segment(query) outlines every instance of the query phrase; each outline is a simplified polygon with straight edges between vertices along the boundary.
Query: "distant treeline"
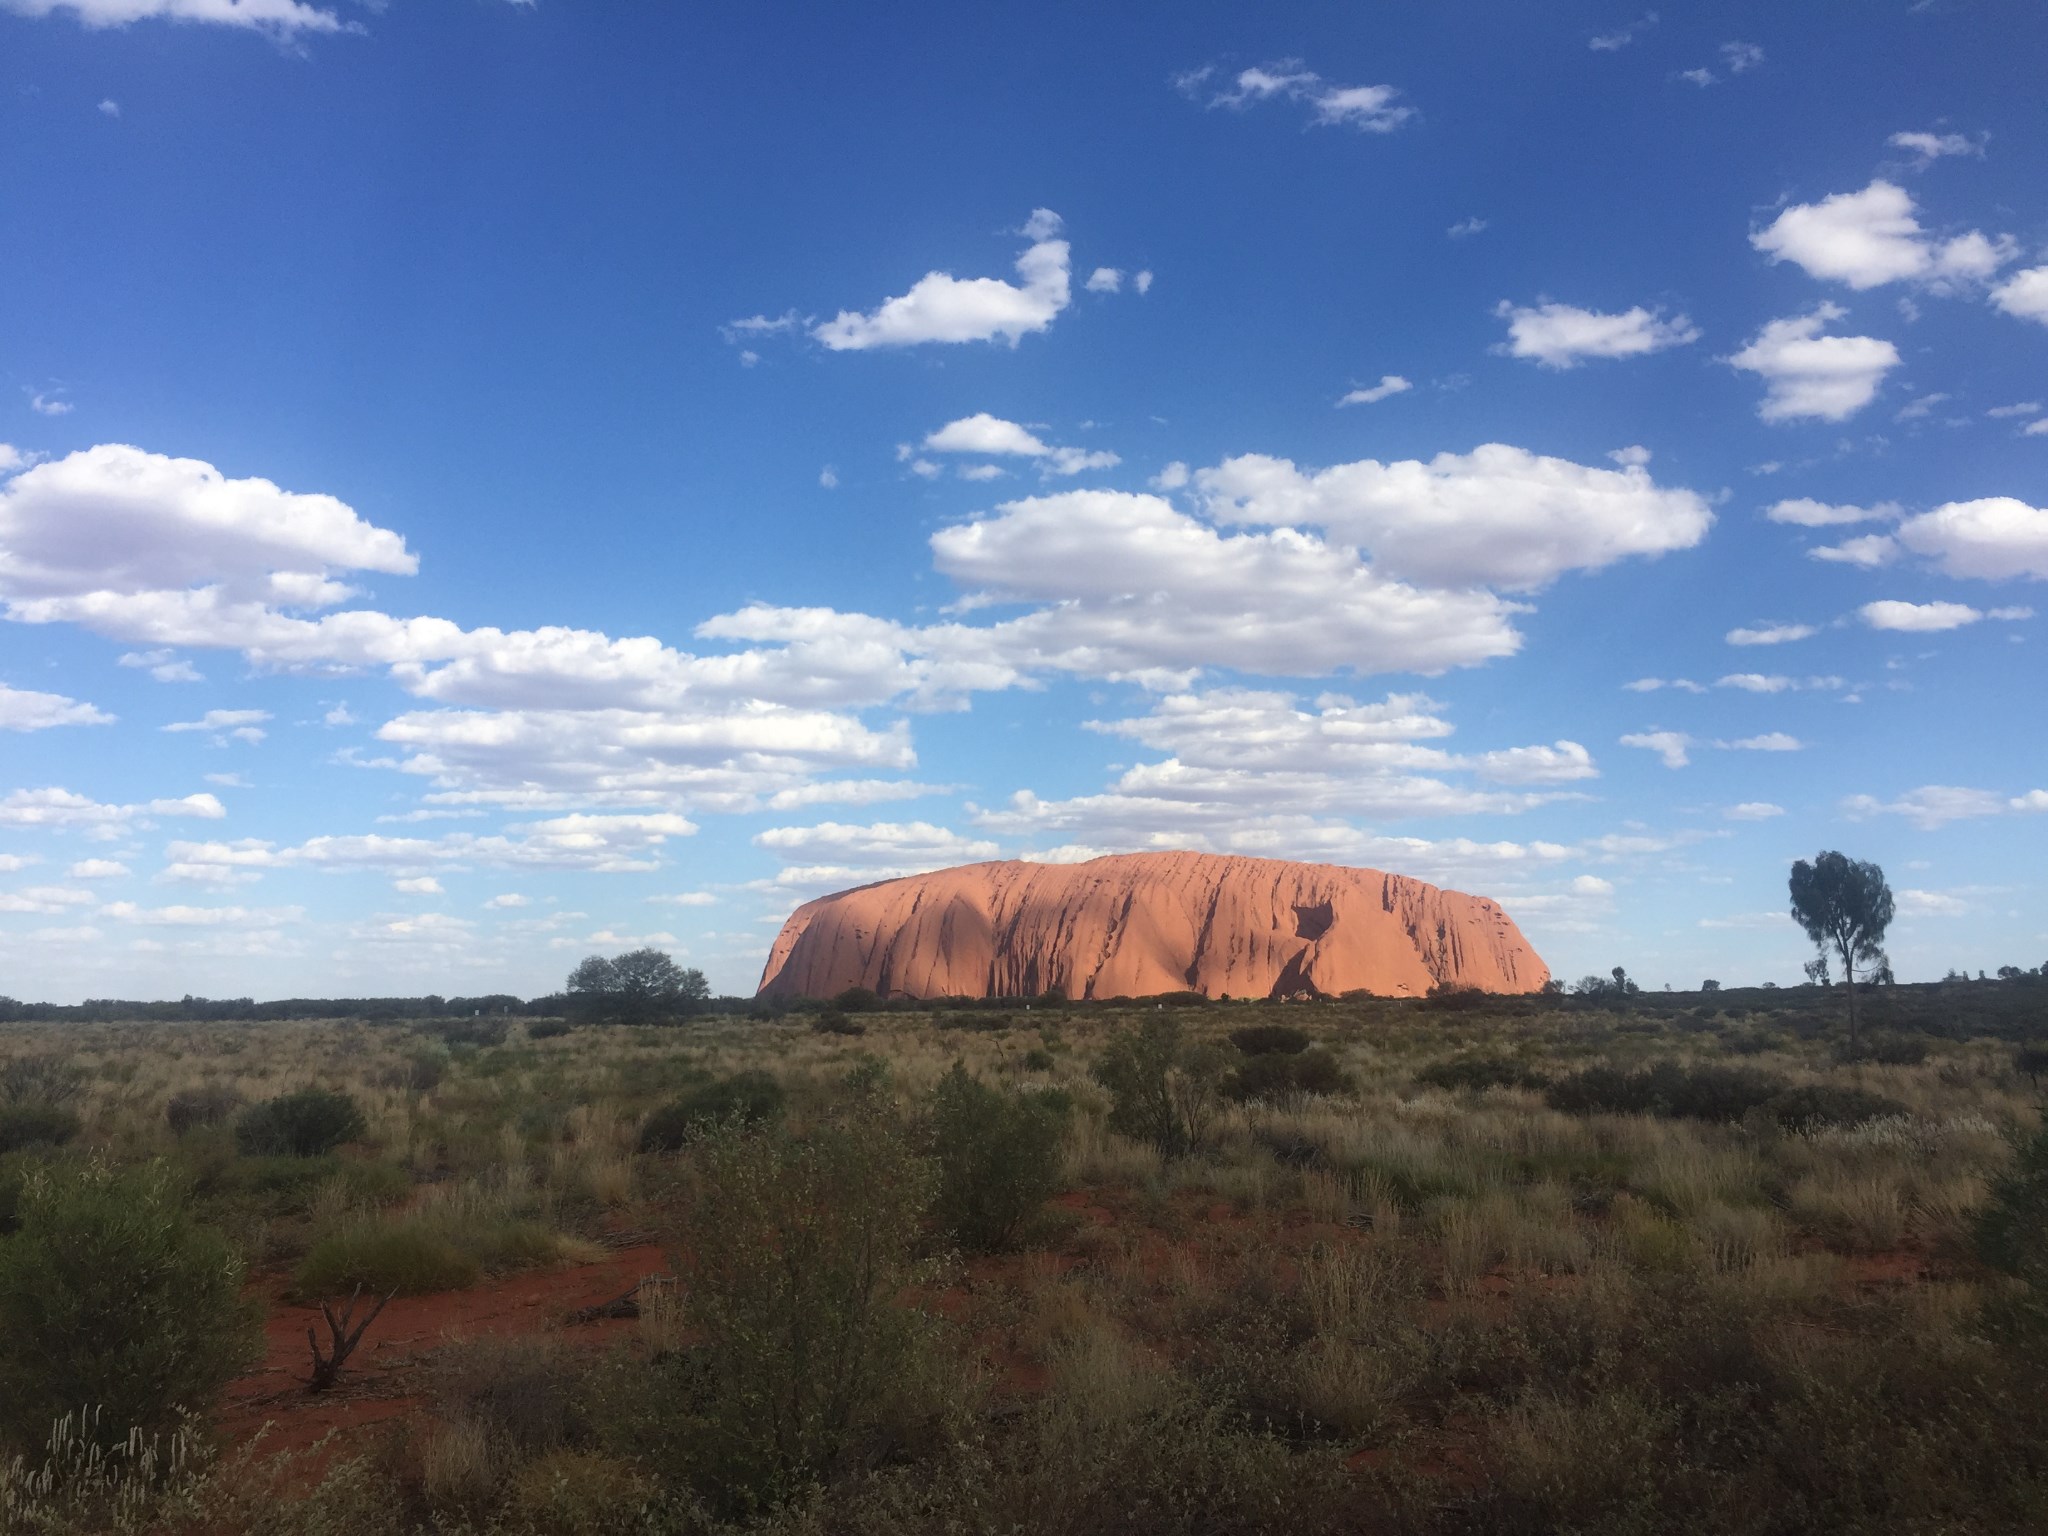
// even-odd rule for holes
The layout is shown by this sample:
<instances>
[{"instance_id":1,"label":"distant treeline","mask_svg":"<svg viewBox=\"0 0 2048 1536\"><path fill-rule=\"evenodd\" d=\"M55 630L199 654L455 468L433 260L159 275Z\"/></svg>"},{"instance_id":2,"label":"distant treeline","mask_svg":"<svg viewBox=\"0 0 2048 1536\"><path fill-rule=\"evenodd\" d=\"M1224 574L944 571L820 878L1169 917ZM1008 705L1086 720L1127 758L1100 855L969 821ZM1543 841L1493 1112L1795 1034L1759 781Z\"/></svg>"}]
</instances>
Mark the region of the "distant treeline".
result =
<instances>
[{"instance_id":1,"label":"distant treeline","mask_svg":"<svg viewBox=\"0 0 2048 1536\"><path fill-rule=\"evenodd\" d=\"M579 1020L588 1001L560 991L526 999L510 994L359 998L220 999L188 995L175 1000L90 999L78 1004L31 1003L0 995L0 1022L275 1022L301 1020L421 1021L478 1018ZM1531 1013L1540 1010L1721 1014L1824 1012L1840 1002L1840 986L1726 987L1712 980L1696 991L1644 991L1621 975L1613 981L1596 977L1542 994L1498 995L1442 988L1426 998L1395 999L1358 991L1302 1005L1354 1004L1407 1005L1426 1011ZM1267 999L1211 999L1190 991L1153 996L1070 1000L1056 989L1033 997L882 999L863 987L827 999L721 996L694 1000L665 1022L680 1023L695 1015L742 1016L759 1020L828 1012L1047 1010L1082 1012L1143 1006L1222 1007ZM2027 971L2008 965L1996 978L1953 971L1941 982L1890 985L1860 984L1858 989L1879 1002L1895 1026L1940 1034L1955 1030L1957 1010L1988 1015L1976 1023L2007 1034L2024 1019L2038 1032L2043 992L2048 992L2048 967Z\"/></svg>"}]
</instances>

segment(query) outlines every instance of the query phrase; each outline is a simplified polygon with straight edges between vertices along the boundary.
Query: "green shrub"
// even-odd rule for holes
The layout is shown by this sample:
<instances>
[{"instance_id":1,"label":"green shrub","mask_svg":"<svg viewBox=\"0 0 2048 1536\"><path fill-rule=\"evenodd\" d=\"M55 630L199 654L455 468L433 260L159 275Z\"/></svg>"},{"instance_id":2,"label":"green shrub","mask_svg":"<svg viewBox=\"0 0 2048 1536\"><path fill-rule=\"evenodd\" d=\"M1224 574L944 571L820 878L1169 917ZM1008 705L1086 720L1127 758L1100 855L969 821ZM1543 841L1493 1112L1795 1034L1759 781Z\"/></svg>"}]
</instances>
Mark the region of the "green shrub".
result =
<instances>
[{"instance_id":1,"label":"green shrub","mask_svg":"<svg viewBox=\"0 0 2048 1536\"><path fill-rule=\"evenodd\" d=\"M278 1203L278 1209L290 1209L304 1204L320 1184L341 1172L340 1160L330 1155L308 1158L285 1155L238 1157L225 1164L220 1183L223 1191L260 1197Z\"/></svg>"},{"instance_id":2,"label":"green shrub","mask_svg":"<svg viewBox=\"0 0 2048 1536\"><path fill-rule=\"evenodd\" d=\"M1866 1035L1858 1048L1852 1050L1846 1046L1839 1052L1844 1061L1865 1061L1889 1065L1917 1065L1925 1061L1929 1053L1929 1042L1923 1037L1894 1030Z\"/></svg>"},{"instance_id":3,"label":"green shrub","mask_svg":"<svg viewBox=\"0 0 2048 1536\"><path fill-rule=\"evenodd\" d=\"M2016 1143L2014 1164L1991 1184L1986 1202L1978 1214L1974 1234L1977 1250L1984 1263L2011 1275L2032 1275L2038 1284L2048 1288L2048 1123L2044 1123L2033 1135Z\"/></svg>"},{"instance_id":4,"label":"green shrub","mask_svg":"<svg viewBox=\"0 0 2048 1536\"><path fill-rule=\"evenodd\" d=\"M1231 1031L1228 1038L1239 1051L1248 1056L1273 1055L1295 1055L1307 1050L1312 1042L1310 1036L1301 1030L1285 1025L1262 1024L1244 1027Z\"/></svg>"},{"instance_id":5,"label":"green shrub","mask_svg":"<svg viewBox=\"0 0 2048 1536\"><path fill-rule=\"evenodd\" d=\"M1494 995L1475 987L1466 987L1440 982L1430 988L1421 1007L1434 1012L1473 1012L1486 1008L1495 1001Z\"/></svg>"},{"instance_id":6,"label":"green shrub","mask_svg":"<svg viewBox=\"0 0 2048 1536\"><path fill-rule=\"evenodd\" d=\"M1513 1059L1483 1056L1469 1056L1433 1063L1417 1072L1415 1080L1420 1085L1454 1091L1479 1091L1497 1087L1536 1089L1547 1087L1550 1082L1549 1076Z\"/></svg>"},{"instance_id":7,"label":"green shrub","mask_svg":"<svg viewBox=\"0 0 2048 1536\"><path fill-rule=\"evenodd\" d=\"M53 1053L17 1057L0 1064L0 1106L34 1103L53 1105L66 1104L80 1092L84 1081L84 1072L65 1057Z\"/></svg>"},{"instance_id":8,"label":"green shrub","mask_svg":"<svg viewBox=\"0 0 2048 1536\"><path fill-rule=\"evenodd\" d=\"M903 1392L930 1375L933 1343L931 1321L901 1299L930 1273L913 1258L935 1183L934 1170L875 1106L862 1105L847 1119L802 1137L723 1124L704 1135L697 1152L701 1177L684 1252L674 1262L684 1281L683 1324L698 1343L668 1362L683 1421L662 1432L680 1474L719 1506L734 1512L771 1506L838 1468L855 1445L888 1425Z\"/></svg>"},{"instance_id":9,"label":"green shrub","mask_svg":"<svg viewBox=\"0 0 2048 1536\"><path fill-rule=\"evenodd\" d=\"M58 1417L86 1406L99 1408L98 1434L124 1441L132 1427L153 1434L171 1429L181 1409L202 1411L231 1377L257 1355L260 1342L254 1311L241 1300L242 1266L225 1238L189 1219L162 1164L119 1172L97 1162L34 1169L21 1188L18 1232L0 1243L0 1439L24 1454L42 1447Z\"/></svg>"},{"instance_id":10,"label":"green shrub","mask_svg":"<svg viewBox=\"0 0 2048 1536\"><path fill-rule=\"evenodd\" d=\"M867 1031L867 1025L851 1017L836 1005L827 1008L812 1021L811 1027L813 1032L843 1036L863 1036Z\"/></svg>"},{"instance_id":11,"label":"green shrub","mask_svg":"<svg viewBox=\"0 0 2048 1536\"><path fill-rule=\"evenodd\" d=\"M441 1042L444 1047L463 1045L482 1047L495 1047L503 1045L509 1032L509 1022L502 1018L439 1019L425 1025L423 1031Z\"/></svg>"},{"instance_id":12,"label":"green shrub","mask_svg":"<svg viewBox=\"0 0 2048 1536\"><path fill-rule=\"evenodd\" d=\"M1182 1156L1201 1141L1215 1108L1226 1062L1218 1051L1186 1042L1176 1019L1156 1012L1135 1029L1112 1036L1093 1070L1094 1077L1111 1095L1110 1127L1122 1135L1152 1144L1168 1156Z\"/></svg>"},{"instance_id":13,"label":"green shrub","mask_svg":"<svg viewBox=\"0 0 2048 1536\"><path fill-rule=\"evenodd\" d=\"M1006 1248L1058 1188L1065 1105L1048 1102L1048 1096L1000 1090L978 1080L957 1062L931 1093L926 1108L931 1150L940 1171L934 1210L939 1224L965 1248L986 1253Z\"/></svg>"},{"instance_id":14,"label":"green shrub","mask_svg":"<svg viewBox=\"0 0 2048 1536\"><path fill-rule=\"evenodd\" d=\"M1908 1107L1896 1100L1851 1086L1816 1084L1793 1087L1772 1096L1762 1107L1774 1121L1789 1128L1859 1124L1870 1120L1905 1115Z\"/></svg>"},{"instance_id":15,"label":"green shrub","mask_svg":"<svg viewBox=\"0 0 2048 1536\"><path fill-rule=\"evenodd\" d=\"M36 1148L56 1148L71 1140L82 1129L78 1117L66 1107L48 1102L27 1101L0 1106L0 1154Z\"/></svg>"},{"instance_id":16,"label":"green shrub","mask_svg":"<svg viewBox=\"0 0 2048 1536\"><path fill-rule=\"evenodd\" d=\"M453 1352L436 1392L438 1413L445 1421L470 1423L482 1427L494 1442L521 1456L537 1456L565 1445L576 1420L576 1400L582 1385L575 1348L552 1336L478 1339Z\"/></svg>"},{"instance_id":17,"label":"green shrub","mask_svg":"<svg viewBox=\"0 0 2048 1536\"><path fill-rule=\"evenodd\" d=\"M1349 1082L1330 1051L1316 1046L1295 1055L1269 1054L1255 1055L1234 1070L1223 1084L1224 1095L1236 1102L1266 1101L1308 1094L1332 1094L1344 1091Z\"/></svg>"},{"instance_id":18,"label":"green shrub","mask_svg":"<svg viewBox=\"0 0 2048 1536\"><path fill-rule=\"evenodd\" d=\"M2043 1077L2048 1075L2048 1044L2031 1044L2020 1047L2014 1057L2015 1072L2028 1077L2037 1087Z\"/></svg>"},{"instance_id":19,"label":"green shrub","mask_svg":"<svg viewBox=\"0 0 2048 1536\"><path fill-rule=\"evenodd\" d=\"M536 1041L560 1037L569 1034L573 1028L566 1019L537 1019L529 1022L526 1028L527 1038L531 1041Z\"/></svg>"},{"instance_id":20,"label":"green shrub","mask_svg":"<svg viewBox=\"0 0 2048 1536\"><path fill-rule=\"evenodd\" d=\"M312 1087L258 1104L243 1112L236 1124L236 1141L243 1155L316 1157L363 1135L367 1125L360 1109L349 1095Z\"/></svg>"},{"instance_id":21,"label":"green shrub","mask_svg":"<svg viewBox=\"0 0 2048 1536\"><path fill-rule=\"evenodd\" d=\"M357 1204L388 1205L402 1200L412 1192L413 1181L406 1169L392 1162L350 1159L342 1162L337 1176L340 1186L350 1200Z\"/></svg>"},{"instance_id":22,"label":"green shrub","mask_svg":"<svg viewBox=\"0 0 2048 1536\"><path fill-rule=\"evenodd\" d=\"M676 1100L653 1113L643 1125L638 1144L642 1152L676 1151L721 1122L732 1120L751 1125L778 1121L783 1113L785 1094L779 1082L764 1072L751 1070L693 1087Z\"/></svg>"},{"instance_id":23,"label":"green shrub","mask_svg":"<svg viewBox=\"0 0 2048 1536\"><path fill-rule=\"evenodd\" d=\"M173 1134L182 1135L197 1128L214 1126L227 1120L244 1106L245 1100L239 1092L224 1084L210 1084L173 1093L166 1104L166 1121Z\"/></svg>"},{"instance_id":24,"label":"green shrub","mask_svg":"<svg viewBox=\"0 0 2048 1536\"><path fill-rule=\"evenodd\" d=\"M482 1271L478 1260L455 1245L447 1236L417 1221L371 1222L356 1225L316 1241L294 1275L293 1293L306 1301L349 1295L359 1286L365 1293L415 1295L467 1288L477 1282Z\"/></svg>"},{"instance_id":25,"label":"green shrub","mask_svg":"<svg viewBox=\"0 0 2048 1536\"><path fill-rule=\"evenodd\" d=\"M429 1049L413 1053L403 1061L377 1072L375 1080L378 1086L415 1093L431 1092L444 1080L450 1059L444 1051Z\"/></svg>"},{"instance_id":26,"label":"green shrub","mask_svg":"<svg viewBox=\"0 0 2048 1536\"><path fill-rule=\"evenodd\" d=\"M1785 1083L1755 1069L1706 1065L1689 1067L1662 1061L1647 1069L1625 1070L1604 1066L1589 1067L1552 1083L1545 1097L1551 1106L1563 1112L1580 1115L1600 1113L1634 1114L1706 1120L1738 1120L1785 1090Z\"/></svg>"},{"instance_id":27,"label":"green shrub","mask_svg":"<svg viewBox=\"0 0 2048 1536\"><path fill-rule=\"evenodd\" d=\"M844 990L831 1000L832 1007L847 1013L873 1012L882 1007L882 1000L874 990L865 987L855 986Z\"/></svg>"}]
</instances>

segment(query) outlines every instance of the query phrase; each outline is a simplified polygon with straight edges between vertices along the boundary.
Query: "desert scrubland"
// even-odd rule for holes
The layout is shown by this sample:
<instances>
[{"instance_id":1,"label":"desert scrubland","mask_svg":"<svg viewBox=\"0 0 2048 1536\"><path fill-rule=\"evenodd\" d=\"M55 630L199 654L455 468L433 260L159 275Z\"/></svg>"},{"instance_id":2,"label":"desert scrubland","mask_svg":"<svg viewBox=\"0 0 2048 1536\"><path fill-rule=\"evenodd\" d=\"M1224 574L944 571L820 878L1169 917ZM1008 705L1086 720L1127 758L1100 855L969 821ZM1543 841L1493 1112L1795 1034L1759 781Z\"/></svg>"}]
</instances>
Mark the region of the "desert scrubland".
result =
<instances>
[{"instance_id":1,"label":"desert scrubland","mask_svg":"<svg viewBox=\"0 0 2048 1536\"><path fill-rule=\"evenodd\" d=\"M34 1532L1317 1532L2020 1532L2048 1527L2048 1148L2040 1123L2048 983L2025 976L1869 993L1860 1054L1846 1050L1839 990L1217 1004L1204 1001L768 1007L637 1029L488 1018L381 1023L11 1025L0 1030L0 1407L6 1528ZM364 1318L388 1297L324 1392L307 1389L316 1356Z\"/></svg>"}]
</instances>

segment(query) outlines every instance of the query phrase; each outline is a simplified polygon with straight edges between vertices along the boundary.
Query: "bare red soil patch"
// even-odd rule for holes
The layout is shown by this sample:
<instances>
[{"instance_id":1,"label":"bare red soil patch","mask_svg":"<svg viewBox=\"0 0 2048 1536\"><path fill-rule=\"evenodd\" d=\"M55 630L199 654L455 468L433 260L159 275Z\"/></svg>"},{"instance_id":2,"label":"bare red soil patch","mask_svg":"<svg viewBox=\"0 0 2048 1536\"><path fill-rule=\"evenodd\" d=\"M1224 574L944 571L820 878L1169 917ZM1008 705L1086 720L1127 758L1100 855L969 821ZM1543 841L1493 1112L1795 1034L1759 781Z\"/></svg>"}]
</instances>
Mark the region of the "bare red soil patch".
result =
<instances>
[{"instance_id":1,"label":"bare red soil patch","mask_svg":"<svg viewBox=\"0 0 2048 1536\"><path fill-rule=\"evenodd\" d=\"M310 1367L309 1326L325 1341L325 1324L317 1307L298 1306L282 1297L283 1277L270 1277L261 1290L266 1306L264 1359L259 1366L229 1385L219 1423L227 1444L240 1446L262 1433L268 1450L304 1450L334 1433L338 1447L357 1438L358 1432L418 1409L421 1368L443 1347L473 1338L525 1335L561 1328L564 1338L595 1343L635 1326L629 1319L605 1319L565 1328L569 1314L616 1298L647 1276L667 1270L667 1258L659 1245L641 1245L618 1250L597 1263L508 1275L463 1291L393 1299L370 1328L333 1391L313 1396L304 1385Z\"/></svg>"}]
</instances>

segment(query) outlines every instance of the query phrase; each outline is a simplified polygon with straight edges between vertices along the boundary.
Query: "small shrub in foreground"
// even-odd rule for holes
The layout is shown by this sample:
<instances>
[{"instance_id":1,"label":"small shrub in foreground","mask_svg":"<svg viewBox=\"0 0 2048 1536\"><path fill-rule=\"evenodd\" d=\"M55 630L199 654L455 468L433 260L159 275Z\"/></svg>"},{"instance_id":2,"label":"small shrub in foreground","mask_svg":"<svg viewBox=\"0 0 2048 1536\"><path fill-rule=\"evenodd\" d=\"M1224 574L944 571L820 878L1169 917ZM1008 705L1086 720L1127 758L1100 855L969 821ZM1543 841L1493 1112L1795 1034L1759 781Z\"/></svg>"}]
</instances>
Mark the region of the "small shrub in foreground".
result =
<instances>
[{"instance_id":1,"label":"small shrub in foreground","mask_svg":"<svg viewBox=\"0 0 2048 1536\"><path fill-rule=\"evenodd\" d=\"M1992 1183L1987 1200L1977 1218L1974 1237L1978 1253L1985 1263L2006 1273L2027 1278L2048 1297L2048 1123L2017 1144L2014 1165Z\"/></svg>"},{"instance_id":2,"label":"small shrub in foreground","mask_svg":"<svg viewBox=\"0 0 2048 1536\"><path fill-rule=\"evenodd\" d=\"M44 1102L31 1101L0 1106L0 1155L35 1148L53 1148L62 1146L76 1136L81 1127L78 1117L65 1106Z\"/></svg>"},{"instance_id":3,"label":"small shrub in foreground","mask_svg":"<svg viewBox=\"0 0 2048 1536\"><path fill-rule=\"evenodd\" d=\"M1638 1114L1669 1118L1731 1121L1740 1119L1787 1089L1782 1081L1754 1069L1706 1065L1686 1067L1667 1061L1646 1069L1625 1070L1604 1066L1589 1067L1554 1082L1545 1096L1552 1108L1571 1114Z\"/></svg>"},{"instance_id":4,"label":"small shrub in foreground","mask_svg":"<svg viewBox=\"0 0 2048 1536\"><path fill-rule=\"evenodd\" d=\"M1761 1107L1780 1126L1797 1129L1820 1126L1846 1126L1907 1114L1907 1107L1899 1101L1852 1086L1810 1083L1776 1093Z\"/></svg>"},{"instance_id":5,"label":"small shrub in foreground","mask_svg":"<svg viewBox=\"0 0 2048 1536\"><path fill-rule=\"evenodd\" d=\"M182 1135L194 1129L221 1124L243 1108L245 1101L241 1094L225 1084L209 1084L173 1093L166 1104L166 1121L173 1134Z\"/></svg>"},{"instance_id":6,"label":"small shrub in foreground","mask_svg":"<svg viewBox=\"0 0 2048 1536\"><path fill-rule=\"evenodd\" d=\"M92 1162L31 1171L20 1194L20 1231L0 1243L0 1441L25 1454L43 1446L58 1418L83 1406L99 1409L95 1430L109 1441L125 1440L132 1428L151 1434L173 1429L181 1408L200 1412L257 1350L255 1313L240 1298L242 1267L223 1236L190 1220L162 1164L123 1172Z\"/></svg>"},{"instance_id":7,"label":"small shrub in foreground","mask_svg":"<svg viewBox=\"0 0 2048 1536\"><path fill-rule=\"evenodd\" d=\"M2014 1069L2018 1074L2026 1076L2037 1088L2043 1078L2048 1076L2048 1044L2032 1044L2019 1047L2014 1058Z\"/></svg>"},{"instance_id":8,"label":"small shrub in foreground","mask_svg":"<svg viewBox=\"0 0 2048 1536\"><path fill-rule=\"evenodd\" d=\"M1313 1047L1294 1055L1269 1054L1253 1056L1232 1072L1222 1085L1225 1096L1237 1102L1282 1099L1298 1095L1333 1094L1343 1091L1349 1082L1332 1053L1321 1047Z\"/></svg>"},{"instance_id":9,"label":"small shrub in foreground","mask_svg":"<svg viewBox=\"0 0 2048 1536\"><path fill-rule=\"evenodd\" d=\"M986 1252L1007 1248L1058 1187L1064 1126L1064 1101L999 1089L979 1081L957 1062L931 1093L927 1108L930 1145L940 1172L934 1210L940 1224L965 1248Z\"/></svg>"},{"instance_id":10,"label":"small shrub in foreground","mask_svg":"<svg viewBox=\"0 0 2048 1536\"><path fill-rule=\"evenodd\" d=\"M16 1057L0 1065L0 1106L34 1103L64 1105L79 1094L84 1081L83 1071L63 1056L54 1053Z\"/></svg>"},{"instance_id":11,"label":"small shrub in foreground","mask_svg":"<svg viewBox=\"0 0 2048 1536\"><path fill-rule=\"evenodd\" d=\"M293 1293L306 1301L348 1296L358 1287L371 1294L421 1295L473 1286L482 1274L479 1262L444 1235L418 1222L369 1222L326 1236L315 1243L294 1275Z\"/></svg>"},{"instance_id":12,"label":"small shrub in foreground","mask_svg":"<svg viewBox=\"0 0 2048 1536\"><path fill-rule=\"evenodd\" d=\"M1092 1073L1112 1097L1108 1125L1119 1134L1153 1145L1168 1157L1184 1155L1202 1140L1218 1100L1225 1060L1216 1049L1186 1043L1178 1021L1161 1013L1146 1018L1137 1029L1120 1033L1108 1042Z\"/></svg>"},{"instance_id":13,"label":"small shrub in foreground","mask_svg":"<svg viewBox=\"0 0 2048 1536\"><path fill-rule=\"evenodd\" d=\"M236 1142L244 1155L315 1157L362 1136L367 1126L361 1110L349 1095L312 1087L258 1104L243 1112L236 1124Z\"/></svg>"},{"instance_id":14,"label":"small shrub in foreground","mask_svg":"<svg viewBox=\"0 0 2048 1536\"><path fill-rule=\"evenodd\" d=\"M772 1506L843 1467L858 1445L886 1424L906 1389L931 1377L933 1356L932 1323L902 1298L930 1272L913 1258L935 1183L934 1170L875 1106L861 1105L845 1120L797 1138L778 1131L753 1132L725 1123L706 1134L697 1148L701 1181L677 1271L684 1279L684 1328L701 1342L672 1359L669 1379L679 1394L682 1422L660 1430L681 1475L720 1506L735 1512Z\"/></svg>"},{"instance_id":15,"label":"small shrub in foreground","mask_svg":"<svg viewBox=\"0 0 2048 1536\"><path fill-rule=\"evenodd\" d=\"M719 1124L730 1120L749 1125L772 1123L782 1117L785 1096L780 1083L764 1072L751 1070L693 1087L676 1100L652 1113L643 1125L638 1144L642 1152L676 1151Z\"/></svg>"},{"instance_id":16,"label":"small shrub in foreground","mask_svg":"<svg viewBox=\"0 0 2048 1536\"><path fill-rule=\"evenodd\" d=\"M1929 1053L1929 1043L1924 1037L1895 1031L1870 1033L1855 1049L1844 1046L1839 1053L1841 1060L1870 1062L1889 1065L1918 1065L1926 1060Z\"/></svg>"},{"instance_id":17,"label":"small shrub in foreground","mask_svg":"<svg viewBox=\"0 0 2048 1536\"><path fill-rule=\"evenodd\" d=\"M1539 1089L1549 1086L1549 1076L1511 1059L1486 1056L1467 1056L1430 1064L1416 1073L1415 1080L1419 1085L1453 1091L1480 1091L1497 1087L1525 1089Z\"/></svg>"},{"instance_id":18,"label":"small shrub in foreground","mask_svg":"<svg viewBox=\"0 0 2048 1536\"><path fill-rule=\"evenodd\" d=\"M1237 1049L1247 1056L1274 1055L1296 1055L1308 1049L1312 1042L1310 1036L1303 1031L1286 1025L1263 1024L1244 1027L1231 1031L1228 1038Z\"/></svg>"}]
</instances>

